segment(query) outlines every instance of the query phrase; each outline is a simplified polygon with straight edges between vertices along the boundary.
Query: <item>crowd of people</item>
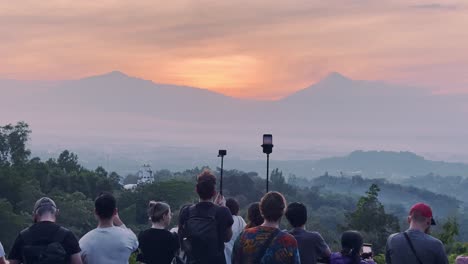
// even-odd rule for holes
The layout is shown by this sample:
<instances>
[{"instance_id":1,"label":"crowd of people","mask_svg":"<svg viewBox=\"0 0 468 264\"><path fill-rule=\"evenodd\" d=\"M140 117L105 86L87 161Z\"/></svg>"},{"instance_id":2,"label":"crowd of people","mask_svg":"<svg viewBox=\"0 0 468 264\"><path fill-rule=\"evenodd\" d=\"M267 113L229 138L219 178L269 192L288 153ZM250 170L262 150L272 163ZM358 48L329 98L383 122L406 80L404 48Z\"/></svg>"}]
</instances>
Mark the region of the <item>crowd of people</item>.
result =
<instances>
[{"instance_id":1,"label":"crowd of people","mask_svg":"<svg viewBox=\"0 0 468 264\"><path fill-rule=\"evenodd\" d=\"M306 230L307 210L303 204L298 202L287 204L284 196L278 192L267 192L259 202L251 204L248 209L247 224L239 214L239 204L234 198L226 199L216 191L216 177L209 171L205 171L197 177L196 191L199 197L199 203L184 206L179 212L178 227L168 230L173 214L169 204L162 202L150 201L147 212L151 227L141 232L138 236L123 223L118 214L117 203L113 195L106 193L99 195L95 201L95 214L99 225L78 240L72 232L56 223L56 218L59 211L54 201L46 196L35 202L33 213L33 225L18 234L6 261L4 249L0 243L0 263L50 264L61 263L82 264L127 264L131 254L137 252L139 262L149 264L183 264L243 264L252 263L279 264L320 263L343 264L374 264L372 253L364 245L363 236L357 231L350 230L343 233L341 239L341 251L333 252L319 233ZM387 242L385 258L387 264L444 264L448 262L442 242L428 234L432 224L435 225L431 209L427 204L419 203L410 208L408 219L409 227L407 231L391 235ZM280 222L284 215L292 228L291 230L280 230Z\"/></svg>"}]
</instances>

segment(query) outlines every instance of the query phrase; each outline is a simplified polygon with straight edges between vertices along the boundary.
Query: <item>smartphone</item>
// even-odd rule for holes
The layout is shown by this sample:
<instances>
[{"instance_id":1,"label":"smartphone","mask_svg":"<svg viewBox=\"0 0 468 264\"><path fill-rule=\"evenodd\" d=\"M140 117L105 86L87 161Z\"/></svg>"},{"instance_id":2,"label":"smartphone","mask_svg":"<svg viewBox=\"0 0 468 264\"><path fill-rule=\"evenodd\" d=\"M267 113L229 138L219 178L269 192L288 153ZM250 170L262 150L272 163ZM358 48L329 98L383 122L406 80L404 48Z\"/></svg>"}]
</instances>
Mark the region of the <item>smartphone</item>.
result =
<instances>
[{"instance_id":1,"label":"smartphone","mask_svg":"<svg viewBox=\"0 0 468 264\"><path fill-rule=\"evenodd\" d=\"M271 145L273 143L272 136L271 134L264 134L263 137L263 144L267 145Z\"/></svg>"},{"instance_id":2,"label":"smartphone","mask_svg":"<svg viewBox=\"0 0 468 264\"><path fill-rule=\"evenodd\" d=\"M372 253L372 244L365 244L367 243L363 244L363 254L370 255L372 255L373 251Z\"/></svg>"}]
</instances>

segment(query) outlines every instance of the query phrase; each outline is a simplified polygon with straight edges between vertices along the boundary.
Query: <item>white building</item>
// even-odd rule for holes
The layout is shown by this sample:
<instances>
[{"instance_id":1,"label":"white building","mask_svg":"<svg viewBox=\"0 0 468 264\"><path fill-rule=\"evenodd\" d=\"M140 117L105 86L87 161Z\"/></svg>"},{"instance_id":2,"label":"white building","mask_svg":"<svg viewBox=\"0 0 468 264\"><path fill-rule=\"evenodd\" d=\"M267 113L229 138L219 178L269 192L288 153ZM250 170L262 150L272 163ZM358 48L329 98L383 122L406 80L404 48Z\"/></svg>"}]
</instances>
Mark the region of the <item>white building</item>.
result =
<instances>
[{"instance_id":1,"label":"white building","mask_svg":"<svg viewBox=\"0 0 468 264\"><path fill-rule=\"evenodd\" d=\"M138 184L127 184L122 187L126 190L132 190L132 191L136 189L137 185Z\"/></svg>"},{"instance_id":2,"label":"white building","mask_svg":"<svg viewBox=\"0 0 468 264\"><path fill-rule=\"evenodd\" d=\"M144 164L140 169L137 175L137 183L138 185L143 184L153 183L154 181L154 177L153 172L150 165Z\"/></svg>"}]
</instances>

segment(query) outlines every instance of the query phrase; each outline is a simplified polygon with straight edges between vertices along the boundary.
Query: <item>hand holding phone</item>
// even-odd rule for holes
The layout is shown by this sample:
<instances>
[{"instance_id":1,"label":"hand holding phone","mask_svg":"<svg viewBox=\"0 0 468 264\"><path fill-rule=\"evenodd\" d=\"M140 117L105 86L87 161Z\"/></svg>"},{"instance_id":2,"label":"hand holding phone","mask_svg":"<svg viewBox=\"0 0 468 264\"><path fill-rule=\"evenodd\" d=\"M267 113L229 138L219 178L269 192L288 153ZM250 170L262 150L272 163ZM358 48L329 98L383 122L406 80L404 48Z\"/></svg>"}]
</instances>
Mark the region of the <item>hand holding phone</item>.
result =
<instances>
[{"instance_id":1,"label":"hand holding phone","mask_svg":"<svg viewBox=\"0 0 468 264\"><path fill-rule=\"evenodd\" d=\"M224 206L226 205L226 201L223 195L219 193L218 192L214 201L214 203L220 206Z\"/></svg>"},{"instance_id":2,"label":"hand holding phone","mask_svg":"<svg viewBox=\"0 0 468 264\"><path fill-rule=\"evenodd\" d=\"M362 252L361 257L363 259L371 259L373 257L372 244L365 244L367 243L363 244Z\"/></svg>"}]
</instances>

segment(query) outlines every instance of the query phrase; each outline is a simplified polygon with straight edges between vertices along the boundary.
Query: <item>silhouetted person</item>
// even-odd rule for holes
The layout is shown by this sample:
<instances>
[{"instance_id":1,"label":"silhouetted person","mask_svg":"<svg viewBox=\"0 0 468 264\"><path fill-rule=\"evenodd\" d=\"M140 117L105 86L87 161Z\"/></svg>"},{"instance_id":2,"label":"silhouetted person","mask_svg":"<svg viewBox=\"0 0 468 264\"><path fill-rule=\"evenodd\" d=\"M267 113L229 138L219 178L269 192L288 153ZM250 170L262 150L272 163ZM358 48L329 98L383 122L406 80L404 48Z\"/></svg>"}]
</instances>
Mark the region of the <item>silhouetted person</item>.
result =
<instances>
[{"instance_id":1,"label":"silhouetted person","mask_svg":"<svg viewBox=\"0 0 468 264\"><path fill-rule=\"evenodd\" d=\"M111 194L105 193L95 199L95 214L98 220L98 227L92 230L82 237L79 242L82 250L81 255L84 264L127 264L130 256L138 247L138 243L136 235L131 230L126 227L119 217L115 198Z\"/></svg>"},{"instance_id":2,"label":"silhouetted person","mask_svg":"<svg viewBox=\"0 0 468 264\"><path fill-rule=\"evenodd\" d=\"M362 252L363 244L363 237L359 232L355 231L347 231L342 234L341 241L341 245L342 247L341 252L336 253L332 253L330 260L330 264L376 264L371 258L363 260L361 256Z\"/></svg>"},{"instance_id":3,"label":"silhouetted person","mask_svg":"<svg viewBox=\"0 0 468 264\"><path fill-rule=\"evenodd\" d=\"M386 253L386 264L411 264L415 263L434 264L446 264L448 261L443 245L441 241L429 235L431 226L436 224L433 218L432 209L427 204L419 203L414 205L411 209L408 217L409 229L404 232L391 235L387 240Z\"/></svg>"},{"instance_id":4,"label":"silhouetted person","mask_svg":"<svg viewBox=\"0 0 468 264\"><path fill-rule=\"evenodd\" d=\"M59 211L54 201L47 197L42 197L35 203L33 211L33 218L34 224L22 231L16 239L9 255L9 261L11 264L24 263L62 263L81 264L80 252L80 248L77 240L73 233L67 229L56 224L56 218Z\"/></svg>"},{"instance_id":5,"label":"silhouetted person","mask_svg":"<svg viewBox=\"0 0 468 264\"><path fill-rule=\"evenodd\" d=\"M244 230L234 244L232 260L232 264L248 264L252 263L279 264L296 264L300 263L298 247L297 242L293 236L288 233L284 232L279 229L279 224L286 208L286 202L284 196L277 192L269 192L263 196L260 202L260 210L265 222L262 225Z\"/></svg>"},{"instance_id":6,"label":"silhouetted person","mask_svg":"<svg viewBox=\"0 0 468 264\"><path fill-rule=\"evenodd\" d=\"M231 227L233 223L233 219L231 213L227 207L223 206L225 203L224 197L216 192L216 177L209 171L206 170L197 176L197 180L196 191L200 198L199 203L185 207L181 211L179 219L179 235L182 239L181 244L190 264L225 264L226 260L224 254L224 242L230 241L232 234Z\"/></svg>"},{"instance_id":7,"label":"silhouetted person","mask_svg":"<svg viewBox=\"0 0 468 264\"><path fill-rule=\"evenodd\" d=\"M169 264L171 263L179 248L179 240L177 235L166 230L172 219L172 213L169 205L163 202L159 202L151 201L148 210L148 215L151 220L152 224L151 228L141 232L138 237L141 254L141 261L147 264Z\"/></svg>"},{"instance_id":8,"label":"silhouetted person","mask_svg":"<svg viewBox=\"0 0 468 264\"><path fill-rule=\"evenodd\" d=\"M245 221L242 217L238 215L239 210L239 206L238 202L234 199L230 198L226 200L226 207L228 207L232 215L233 220L234 222L232 226L232 232L233 234L231 239L229 242L225 243L225 255L227 264L231 263L232 252L233 246L235 241L239 235L244 229L246 225Z\"/></svg>"},{"instance_id":9,"label":"silhouetted person","mask_svg":"<svg viewBox=\"0 0 468 264\"><path fill-rule=\"evenodd\" d=\"M262 224L263 224L264 220L263 217L260 212L259 202L256 202L249 205L247 215L248 222L245 228L250 228L258 226Z\"/></svg>"},{"instance_id":10,"label":"silhouetted person","mask_svg":"<svg viewBox=\"0 0 468 264\"><path fill-rule=\"evenodd\" d=\"M318 259L328 259L331 254L329 247L324 240L321 235L317 232L311 232L305 230L305 226L307 219L307 210L305 206L301 203L294 202L288 205L285 215L288 221L293 228L289 233L293 235L297 241L301 260L301 263L307 263L316 264Z\"/></svg>"}]
</instances>

